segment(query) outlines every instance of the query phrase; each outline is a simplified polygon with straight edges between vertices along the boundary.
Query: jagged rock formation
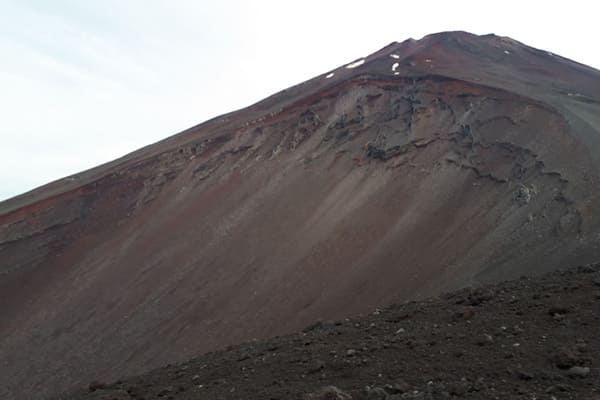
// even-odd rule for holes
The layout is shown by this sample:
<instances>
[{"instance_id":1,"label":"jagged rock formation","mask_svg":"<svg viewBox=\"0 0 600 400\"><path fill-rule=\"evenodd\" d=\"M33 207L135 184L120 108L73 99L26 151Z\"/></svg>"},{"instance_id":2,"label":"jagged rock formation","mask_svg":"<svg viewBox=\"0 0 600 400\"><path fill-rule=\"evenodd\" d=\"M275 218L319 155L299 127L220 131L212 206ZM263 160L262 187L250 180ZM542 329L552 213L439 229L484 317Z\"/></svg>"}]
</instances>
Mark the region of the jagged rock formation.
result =
<instances>
[{"instance_id":1,"label":"jagged rock formation","mask_svg":"<svg viewBox=\"0 0 600 400\"><path fill-rule=\"evenodd\" d=\"M54 393L93 378L110 379L241 341L289 332L319 318L338 318L404 299L416 298L470 285L552 270L561 265L594 262L600 254L600 73L593 69L501 37L452 32L392 44L370 56L286 90L248 108L215 119L105 165L53 183L0 204L0 291L3 305L0 315L0 398L14 398Z\"/></svg>"}]
</instances>

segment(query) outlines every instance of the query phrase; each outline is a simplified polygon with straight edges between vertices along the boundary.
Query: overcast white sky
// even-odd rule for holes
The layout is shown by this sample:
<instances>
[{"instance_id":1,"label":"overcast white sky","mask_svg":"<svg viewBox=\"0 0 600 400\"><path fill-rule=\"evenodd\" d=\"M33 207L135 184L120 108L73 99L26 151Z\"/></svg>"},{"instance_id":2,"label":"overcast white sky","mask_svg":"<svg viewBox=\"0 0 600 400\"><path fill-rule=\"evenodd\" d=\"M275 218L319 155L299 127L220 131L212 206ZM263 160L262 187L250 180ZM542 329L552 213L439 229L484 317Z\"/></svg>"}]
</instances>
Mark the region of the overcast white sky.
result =
<instances>
[{"instance_id":1,"label":"overcast white sky","mask_svg":"<svg viewBox=\"0 0 600 400\"><path fill-rule=\"evenodd\" d=\"M298 1L86 0L0 0L0 136L2 152L0 159L0 201L43 184L110 160L220 114L246 106L275 92L375 51L391 42L447 30L466 30L478 34L497 33L595 67L600 69L599 25L592 1L501 1L492 3L481 1L320 1L308 0Z\"/></svg>"}]
</instances>

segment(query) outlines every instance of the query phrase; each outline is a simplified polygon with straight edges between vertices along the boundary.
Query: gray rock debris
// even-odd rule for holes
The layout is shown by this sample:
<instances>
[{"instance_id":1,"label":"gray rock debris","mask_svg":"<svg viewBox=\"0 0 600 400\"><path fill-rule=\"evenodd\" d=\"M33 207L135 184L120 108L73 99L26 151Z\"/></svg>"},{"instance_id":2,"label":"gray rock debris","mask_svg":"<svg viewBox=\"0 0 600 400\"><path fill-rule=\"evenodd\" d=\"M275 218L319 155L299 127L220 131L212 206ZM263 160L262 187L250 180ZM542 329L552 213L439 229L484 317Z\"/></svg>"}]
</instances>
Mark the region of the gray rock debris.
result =
<instances>
[{"instance_id":1,"label":"gray rock debris","mask_svg":"<svg viewBox=\"0 0 600 400\"><path fill-rule=\"evenodd\" d=\"M334 386L328 386L323 388L316 392L311 393L304 396L304 400L352 400L352 396L345 392Z\"/></svg>"}]
</instances>

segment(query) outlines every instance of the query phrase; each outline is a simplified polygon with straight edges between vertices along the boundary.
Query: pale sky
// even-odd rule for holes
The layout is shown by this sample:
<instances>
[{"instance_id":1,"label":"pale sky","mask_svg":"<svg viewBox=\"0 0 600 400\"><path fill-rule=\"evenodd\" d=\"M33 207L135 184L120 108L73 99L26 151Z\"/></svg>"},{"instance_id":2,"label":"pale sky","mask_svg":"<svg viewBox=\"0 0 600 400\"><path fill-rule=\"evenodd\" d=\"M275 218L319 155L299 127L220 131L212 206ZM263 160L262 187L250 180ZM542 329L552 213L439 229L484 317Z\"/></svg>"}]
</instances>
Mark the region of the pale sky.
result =
<instances>
[{"instance_id":1,"label":"pale sky","mask_svg":"<svg viewBox=\"0 0 600 400\"><path fill-rule=\"evenodd\" d=\"M0 201L54 180L111 160L223 113L249 105L269 95L373 52L390 43L446 30L464 30L479 34L496 33L600 69L599 25L593 1L496 1L451 1L287 1L117 0L0 0L0 136L2 152L0 159Z\"/></svg>"}]
</instances>

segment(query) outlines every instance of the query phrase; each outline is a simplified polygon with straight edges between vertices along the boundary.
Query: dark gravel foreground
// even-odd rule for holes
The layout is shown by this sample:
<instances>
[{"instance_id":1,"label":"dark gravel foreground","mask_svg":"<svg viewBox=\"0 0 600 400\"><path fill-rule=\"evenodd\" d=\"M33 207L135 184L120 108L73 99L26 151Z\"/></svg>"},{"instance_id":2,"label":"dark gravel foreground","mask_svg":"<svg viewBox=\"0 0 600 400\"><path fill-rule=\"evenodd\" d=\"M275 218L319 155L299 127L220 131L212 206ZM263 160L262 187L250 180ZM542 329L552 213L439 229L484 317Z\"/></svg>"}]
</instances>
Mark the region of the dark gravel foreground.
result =
<instances>
[{"instance_id":1,"label":"dark gravel foreground","mask_svg":"<svg viewBox=\"0 0 600 400\"><path fill-rule=\"evenodd\" d=\"M243 344L220 351L206 354L180 365L170 365L142 376L129 378L113 383L91 382L88 388L58 398L63 399L177 399L393 399L600 399L600 263L557 272L538 278L528 278L475 289L465 289L428 300L395 305L372 314L342 321L320 322L296 334Z\"/></svg>"}]
</instances>

